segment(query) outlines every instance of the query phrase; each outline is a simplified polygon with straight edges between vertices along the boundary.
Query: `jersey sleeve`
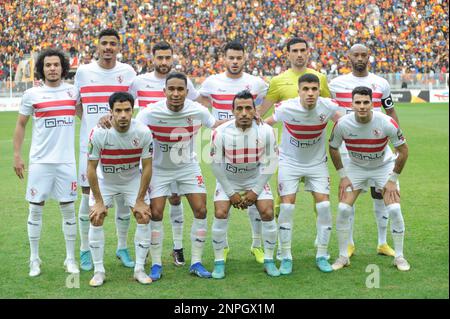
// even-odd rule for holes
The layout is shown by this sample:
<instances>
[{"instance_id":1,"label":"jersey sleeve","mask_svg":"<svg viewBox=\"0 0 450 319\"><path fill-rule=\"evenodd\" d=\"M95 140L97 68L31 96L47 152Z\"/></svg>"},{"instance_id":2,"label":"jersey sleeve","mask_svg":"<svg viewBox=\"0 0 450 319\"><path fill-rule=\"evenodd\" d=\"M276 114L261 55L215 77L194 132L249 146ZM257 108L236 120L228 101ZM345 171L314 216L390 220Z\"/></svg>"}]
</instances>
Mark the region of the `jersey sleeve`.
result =
<instances>
[{"instance_id":1,"label":"jersey sleeve","mask_svg":"<svg viewBox=\"0 0 450 319\"><path fill-rule=\"evenodd\" d=\"M404 137L401 129L394 119L393 119L389 117L386 121L385 129L385 133L389 138L394 147L396 147L401 146L401 145L406 143L406 139Z\"/></svg>"},{"instance_id":2,"label":"jersey sleeve","mask_svg":"<svg viewBox=\"0 0 450 319\"><path fill-rule=\"evenodd\" d=\"M273 115L272 116L276 123L277 122L283 121L284 116L283 118L284 113L285 105L284 103L276 103L274 109Z\"/></svg>"},{"instance_id":3,"label":"jersey sleeve","mask_svg":"<svg viewBox=\"0 0 450 319\"><path fill-rule=\"evenodd\" d=\"M139 111L135 118L137 122L144 124L146 126L150 125L149 124L148 119L149 115L148 113L150 112L151 108L146 108L144 109Z\"/></svg>"},{"instance_id":4,"label":"jersey sleeve","mask_svg":"<svg viewBox=\"0 0 450 319\"><path fill-rule=\"evenodd\" d=\"M29 91L25 91L25 92L22 98L21 104L19 108L19 113L23 115L29 116L33 115L34 112L34 108L32 102L32 96Z\"/></svg>"},{"instance_id":5,"label":"jersey sleeve","mask_svg":"<svg viewBox=\"0 0 450 319\"><path fill-rule=\"evenodd\" d=\"M384 85L382 91L382 95L381 102L382 106L385 110L390 109L394 107L394 103L391 94L390 86L388 82L386 81L385 80Z\"/></svg>"},{"instance_id":6,"label":"jersey sleeve","mask_svg":"<svg viewBox=\"0 0 450 319\"><path fill-rule=\"evenodd\" d=\"M322 74L323 75L319 77L320 81L320 95L321 97L330 98L331 96L330 89L329 89L326 76Z\"/></svg>"},{"instance_id":7,"label":"jersey sleeve","mask_svg":"<svg viewBox=\"0 0 450 319\"><path fill-rule=\"evenodd\" d=\"M330 97L333 99L337 98L336 97L337 88L336 86L336 82L333 78L332 82L331 80L328 86L330 94Z\"/></svg>"},{"instance_id":8,"label":"jersey sleeve","mask_svg":"<svg viewBox=\"0 0 450 319\"><path fill-rule=\"evenodd\" d=\"M213 115L209 112L209 110L201 105L202 104L197 103L200 107L201 117L201 121L202 125L208 127L208 128L212 128L214 125L216 121L216 120Z\"/></svg>"},{"instance_id":9,"label":"jersey sleeve","mask_svg":"<svg viewBox=\"0 0 450 319\"><path fill-rule=\"evenodd\" d=\"M223 136L220 129L214 129L211 135L210 150L210 155L214 163L220 164L223 163L225 159L224 158L223 143L222 138Z\"/></svg>"},{"instance_id":10,"label":"jersey sleeve","mask_svg":"<svg viewBox=\"0 0 450 319\"><path fill-rule=\"evenodd\" d=\"M266 96L266 99L271 100L269 101L277 102L281 100L280 94L278 88L278 82L277 77L273 77L275 78L272 78L269 84Z\"/></svg>"},{"instance_id":11,"label":"jersey sleeve","mask_svg":"<svg viewBox=\"0 0 450 319\"><path fill-rule=\"evenodd\" d=\"M211 82L210 77L208 77L202 84L199 90L198 91L201 96L204 96L210 98L211 93L212 89L211 86L212 80Z\"/></svg>"},{"instance_id":12,"label":"jersey sleeve","mask_svg":"<svg viewBox=\"0 0 450 319\"><path fill-rule=\"evenodd\" d=\"M150 131L148 128L148 132L144 135L143 142L143 149L141 157L143 159L153 158L153 139Z\"/></svg>"},{"instance_id":13,"label":"jersey sleeve","mask_svg":"<svg viewBox=\"0 0 450 319\"><path fill-rule=\"evenodd\" d=\"M129 93L130 93L136 101L137 98L137 78L138 80L137 76L132 82L129 87L128 92Z\"/></svg>"},{"instance_id":14,"label":"jersey sleeve","mask_svg":"<svg viewBox=\"0 0 450 319\"><path fill-rule=\"evenodd\" d=\"M341 145L343 141L343 137L342 130L340 123L340 121L338 121L334 124L329 141L329 146L335 149L338 149Z\"/></svg>"},{"instance_id":15,"label":"jersey sleeve","mask_svg":"<svg viewBox=\"0 0 450 319\"><path fill-rule=\"evenodd\" d=\"M329 98L324 98L325 104L328 109L330 112L330 118L332 118L340 109L339 105L333 100Z\"/></svg>"},{"instance_id":16,"label":"jersey sleeve","mask_svg":"<svg viewBox=\"0 0 450 319\"><path fill-rule=\"evenodd\" d=\"M83 68L81 65L77 70L74 77L74 85L77 91L80 92L81 80L81 75Z\"/></svg>"},{"instance_id":17,"label":"jersey sleeve","mask_svg":"<svg viewBox=\"0 0 450 319\"><path fill-rule=\"evenodd\" d=\"M256 94L255 105L258 106L262 104L263 100L267 93L268 89L268 85L264 80L260 79L259 78L258 85L258 86Z\"/></svg>"},{"instance_id":18,"label":"jersey sleeve","mask_svg":"<svg viewBox=\"0 0 450 319\"><path fill-rule=\"evenodd\" d=\"M91 160L100 160L102 146L100 141L102 137L102 130L93 128L95 129L92 129L91 133L89 137L88 148L88 159Z\"/></svg>"},{"instance_id":19,"label":"jersey sleeve","mask_svg":"<svg viewBox=\"0 0 450 319\"><path fill-rule=\"evenodd\" d=\"M191 100L196 100L200 95L199 91L195 88L191 80L188 77L187 82L188 93L187 98Z\"/></svg>"}]
</instances>

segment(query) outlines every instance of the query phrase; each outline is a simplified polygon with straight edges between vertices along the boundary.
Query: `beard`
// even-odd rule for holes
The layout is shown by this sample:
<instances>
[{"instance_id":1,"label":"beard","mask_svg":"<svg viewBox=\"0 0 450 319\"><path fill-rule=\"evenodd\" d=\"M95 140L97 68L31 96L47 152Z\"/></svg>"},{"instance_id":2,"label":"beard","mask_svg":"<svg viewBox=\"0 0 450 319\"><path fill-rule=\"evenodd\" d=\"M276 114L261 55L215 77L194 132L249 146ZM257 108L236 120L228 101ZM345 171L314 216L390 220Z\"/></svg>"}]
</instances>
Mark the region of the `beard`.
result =
<instances>
[{"instance_id":1,"label":"beard","mask_svg":"<svg viewBox=\"0 0 450 319\"><path fill-rule=\"evenodd\" d=\"M172 67L173 66L165 66L163 67L159 66L155 66L155 69L158 73L163 74L167 74L171 71Z\"/></svg>"}]
</instances>

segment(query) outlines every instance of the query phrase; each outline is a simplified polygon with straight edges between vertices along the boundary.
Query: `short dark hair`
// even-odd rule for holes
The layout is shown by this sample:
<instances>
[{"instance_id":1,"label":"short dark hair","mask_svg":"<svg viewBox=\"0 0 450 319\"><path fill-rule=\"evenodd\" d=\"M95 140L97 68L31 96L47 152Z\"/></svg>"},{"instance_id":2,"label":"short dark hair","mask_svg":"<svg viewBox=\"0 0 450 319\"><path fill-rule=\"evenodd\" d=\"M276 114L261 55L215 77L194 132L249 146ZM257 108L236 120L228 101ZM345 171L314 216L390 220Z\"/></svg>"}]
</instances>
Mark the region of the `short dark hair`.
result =
<instances>
[{"instance_id":1,"label":"short dark hair","mask_svg":"<svg viewBox=\"0 0 450 319\"><path fill-rule=\"evenodd\" d=\"M320 80L318 76L314 74L310 73L307 73L303 75L298 79L298 85L300 88L300 84L303 83L318 83L320 87Z\"/></svg>"},{"instance_id":2,"label":"short dark hair","mask_svg":"<svg viewBox=\"0 0 450 319\"><path fill-rule=\"evenodd\" d=\"M245 52L244 47L239 41L233 40L235 41L228 42L225 46L223 50L223 51L225 55L228 50L233 50Z\"/></svg>"},{"instance_id":3,"label":"short dark hair","mask_svg":"<svg viewBox=\"0 0 450 319\"><path fill-rule=\"evenodd\" d=\"M290 52L290 47L298 43L304 43L306 46L307 49L309 47L307 41L305 39L297 37L293 37L295 38L291 38L287 43L287 51Z\"/></svg>"},{"instance_id":4,"label":"short dark hair","mask_svg":"<svg viewBox=\"0 0 450 319\"><path fill-rule=\"evenodd\" d=\"M239 92L234 96L232 104L232 109L234 110L235 105L235 101L238 99L252 99L253 106L255 109L255 102L253 96L249 90L244 90Z\"/></svg>"},{"instance_id":5,"label":"short dark hair","mask_svg":"<svg viewBox=\"0 0 450 319\"><path fill-rule=\"evenodd\" d=\"M114 107L114 104L117 102L124 102L129 101L133 110L134 106L134 99L132 95L130 93L126 92L114 92L109 98L109 106L112 111Z\"/></svg>"},{"instance_id":6,"label":"short dark hair","mask_svg":"<svg viewBox=\"0 0 450 319\"><path fill-rule=\"evenodd\" d=\"M99 33L98 37L99 41L103 36L115 36L118 40L120 43L120 37L118 33L115 29L104 29Z\"/></svg>"},{"instance_id":7,"label":"short dark hair","mask_svg":"<svg viewBox=\"0 0 450 319\"><path fill-rule=\"evenodd\" d=\"M361 95L369 96L372 101L372 89L368 87L362 86L357 86L359 87L355 87L352 92L352 101L353 99L353 98L356 94Z\"/></svg>"},{"instance_id":8,"label":"short dark hair","mask_svg":"<svg viewBox=\"0 0 450 319\"><path fill-rule=\"evenodd\" d=\"M173 52L173 50L170 44L164 41L163 41L156 43L152 48L152 54L155 55L155 52L158 50L171 50L172 54Z\"/></svg>"},{"instance_id":9,"label":"short dark hair","mask_svg":"<svg viewBox=\"0 0 450 319\"><path fill-rule=\"evenodd\" d=\"M46 57L53 56L58 56L62 67L62 71L61 78L65 78L68 74L70 69L70 64L69 60L65 54L60 50L52 48L50 48L41 52L38 57L37 60L35 67L37 78L45 80L45 76L43 70L44 64L44 60Z\"/></svg>"},{"instance_id":10,"label":"short dark hair","mask_svg":"<svg viewBox=\"0 0 450 319\"><path fill-rule=\"evenodd\" d=\"M167 86L167 82L171 79L173 78L177 78L183 80L184 80L186 86L187 88L187 77L184 73L176 72L171 72L167 77L165 83Z\"/></svg>"}]
</instances>

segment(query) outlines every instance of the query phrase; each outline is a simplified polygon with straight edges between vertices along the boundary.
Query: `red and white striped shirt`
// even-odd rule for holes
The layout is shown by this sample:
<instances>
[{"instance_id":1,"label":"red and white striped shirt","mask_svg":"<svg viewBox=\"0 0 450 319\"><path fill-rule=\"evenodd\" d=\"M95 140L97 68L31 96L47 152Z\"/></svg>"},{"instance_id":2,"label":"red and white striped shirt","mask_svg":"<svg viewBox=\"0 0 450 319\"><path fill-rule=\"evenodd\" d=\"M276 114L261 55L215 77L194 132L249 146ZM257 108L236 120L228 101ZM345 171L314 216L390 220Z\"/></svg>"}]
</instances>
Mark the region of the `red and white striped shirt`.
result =
<instances>
[{"instance_id":1,"label":"red and white striped shirt","mask_svg":"<svg viewBox=\"0 0 450 319\"><path fill-rule=\"evenodd\" d=\"M155 73L153 72L137 76L133 81L130 87L129 92L135 98L136 102L140 109L147 107L151 104L160 101L164 99L165 97L164 91L166 79L156 77ZM187 85L188 93L187 98L191 100L195 100L198 98L199 94L192 83L191 79L187 79Z\"/></svg>"},{"instance_id":2,"label":"red and white striped shirt","mask_svg":"<svg viewBox=\"0 0 450 319\"><path fill-rule=\"evenodd\" d=\"M153 104L151 108L145 108L138 113L136 120L148 126L152 132L154 143L153 167L168 170L174 170L182 168L189 164L198 164L196 157L194 139L201 126L205 126L210 128L215 124L215 120L209 112L207 108L196 102L186 99L183 108L178 112L174 112L168 109L166 99Z\"/></svg>"},{"instance_id":3,"label":"red and white striped shirt","mask_svg":"<svg viewBox=\"0 0 450 319\"><path fill-rule=\"evenodd\" d=\"M382 103L381 99L387 99L391 94L390 85L385 79L370 72L366 77L356 77L351 73L343 75L339 76L333 79L329 84L330 91L333 97L339 105L344 109L346 113L352 112L352 92L355 87L364 86L372 89L372 94L373 106L375 111L381 111ZM389 109L395 106L390 101L389 104L384 106L385 109Z\"/></svg>"},{"instance_id":4,"label":"red and white striped shirt","mask_svg":"<svg viewBox=\"0 0 450 319\"><path fill-rule=\"evenodd\" d=\"M328 98L319 97L316 105L311 111L302 106L298 97L292 99L286 100L276 105L273 116L274 121L283 123L282 139L280 146L280 162L287 161L291 164L305 168L317 165L326 161L326 148L325 144L326 138L326 126L339 109L338 105Z\"/></svg>"},{"instance_id":5,"label":"red and white striped shirt","mask_svg":"<svg viewBox=\"0 0 450 319\"><path fill-rule=\"evenodd\" d=\"M118 62L113 69L104 69L100 67L96 61L89 64L80 66L77 70L75 77L75 85L80 93L83 110L80 132L80 152L87 152L88 136L91 131L97 124L100 118L110 112L109 103L109 97L115 92L128 92L129 87L136 75L136 73L130 65Z\"/></svg>"},{"instance_id":6,"label":"red and white striped shirt","mask_svg":"<svg viewBox=\"0 0 450 319\"><path fill-rule=\"evenodd\" d=\"M124 185L140 179L139 165L141 159L151 158L153 151L153 141L148 128L132 118L130 127L128 131L123 133L118 132L115 128L105 129L96 126L90 133L88 156L89 160L99 160L99 164L97 168L98 180L102 180L103 184L111 186L116 185ZM131 191L139 191L136 189Z\"/></svg>"},{"instance_id":7,"label":"red and white striped shirt","mask_svg":"<svg viewBox=\"0 0 450 319\"><path fill-rule=\"evenodd\" d=\"M209 76L202 84L199 91L200 95L205 96L210 98L212 106L212 115L218 120L233 118L232 109L232 102L236 93L248 89L254 97L256 106L260 104L267 93L268 85L259 77L254 76L244 72L241 77L236 79L227 77L225 72L223 73Z\"/></svg>"},{"instance_id":8,"label":"red and white striped shirt","mask_svg":"<svg viewBox=\"0 0 450 319\"><path fill-rule=\"evenodd\" d=\"M272 127L266 124L258 125L253 121L252 127L243 132L242 129L236 127L236 120L231 120L220 125L213 131L211 141L211 155L216 163L221 165L226 177L231 181L238 185L246 182L250 179L256 179L260 174L260 166L263 165L268 156L277 156L277 148L275 135Z\"/></svg>"},{"instance_id":9,"label":"red and white striped shirt","mask_svg":"<svg viewBox=\"0 0 450 319\"><path fill-rule=\"evenodd\" d=\"M380 112L373 112L373 119L368 123L360 123L356 121L356 117L354 113L345 115L344 117L340 118L334 127L330 139L330 146L337 149L344 141L349 155L352 162L359 166L367 168L376 168L395 160L396 156L393 154L388 145L389 139L395 148L406 142L401 130L396 122L390 117Z\"/></svg>"},{"instance_id":10,"label":"red and white striped shirt","mask_svg":"<svg viewBox=\"0 0 450 319\"><path fill-rule=\"evenodd\" d=\"M33 117L32 139L30 153L30 163L75 163L75 153L74 149L75 137L74 133L75 129L75 118L76 112L75 107L79 98L78 93L74 86L63 82L61 85L55 88L46 86L34 87L26 90L23 96L21 105L18 113Z\"/></svg>"}]
</instances>

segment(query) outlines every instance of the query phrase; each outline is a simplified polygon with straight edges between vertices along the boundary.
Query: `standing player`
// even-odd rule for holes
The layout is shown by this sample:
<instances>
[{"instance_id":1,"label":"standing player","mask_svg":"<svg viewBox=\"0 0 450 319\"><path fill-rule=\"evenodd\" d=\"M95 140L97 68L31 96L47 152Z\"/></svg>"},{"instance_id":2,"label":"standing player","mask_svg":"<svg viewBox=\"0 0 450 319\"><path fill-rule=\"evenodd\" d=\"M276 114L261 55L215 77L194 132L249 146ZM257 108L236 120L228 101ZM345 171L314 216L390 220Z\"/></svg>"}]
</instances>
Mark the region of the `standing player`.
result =
<instances>
[{"instance_id":1,"label":"standing player","mask_svg":"<svg viewBox=\"0 0 450 319\"><path fill-rule=\"evenodd\" d=\"M112 116L112 126L109 130L97 127L92 130L89 143L88 181L91 188L90 205L90 215L89 244L94 264L94 275L89 284L94 287L101 286L105 279L105 269L103 263L103 255L105 242L104 237L103 223L107 213L107 209L112 206L114 197L121 196L125 205L131 209L137 221L135 240L136 261L134 271L134 279L143 284L148 284L152 282L145 272L144 268L145 260L150 244L150 227L149 223L151 215L147 195L147 190L150 182L152 171L152 156L153 148L152 139L146 126L132 119L134 102L134 98L127 92L116 92L109 97L109 104ZM139 172L139 161L142 161L142 176Z\"/></svg>"},{"instance_id":2,"label":"standing player","mask_svg":"<svg viewBox=\"0 0 450 319\"><path fill-rule=\"evenodd\" d=\"M281 102L275 109L274 113L266 122L271 125L279 121L283 123L282 141L280 147L280 155L278 179L278 190L281 199L280 212L278 219L278 229L281 247L281 260L280 273L286 275L292 273L292 264L291 243L294 211L299 182L304 181L305 185L305 190L311 192L314 199L317 216L317 244L316 265L322 272L331 272L332 268L327 259L329 242L332 224L332 218L329 197L329 176L327 161L325 141L326 137L326 127L329 120L335 120L341 115L337 112L338 106L329 99L319 97L320 89L320 80L315 74L305 74L298 79L298 97Z\"/></svg>"},{"instance_id":3,"label":"standing player","mask_svg":"<svg viewBox=\"0 0 450 319\"><path fill-rule=\"evenodd\" d=\"M214 119L205 107L198 103L187 99L187 77L181 73L170 73L166 79L166 86L164 90L166 98L139 112L136 119L149 127L152 132L154 141L153 171L150 190L152 216L151 229L151 242L150 251L152 259L152 264L150 276L154 282L162 277L162 266L161 257L162 253L163 229L162 221L166 198L171 195L171 184L176 182L178 189L179 195L185 195L190 205L194 215L194 219L191 230L191 261L190 272L202 278L211 278L211 273L206 270L201 262L207 232L206 207L206 192L202 174L194 150L194 138L202 125L211 128L221 124Z\"/></svg>"},{"instance_id":4,"label":"standing player","mask_svg":"<svg viewBox=\"0 0 450 319\"><path fill-rule=\"evenodd\" d=\"M88 243L89 221L89 183L87 179L87 152L88 138L92 128L96 126L99 118L110 112L108 102L110 95L114 92L127 92L132 81L137 75L131 66L118 62L116 58L120 50L120 38L116 30L107 29L100 32L98 39L98 60L86 65L81 65L78 69L75 76L75 85L80 92L82 107L82 115L80 133L79 182L82 187L82 197L79 209L79 227L81 243L80 252L80 265L82 270L92 270L92 262ZM130 223L130 211L123 203L123 199L116 197L116 224L118 239L116 255L126 267L134 267L134 263L130 257L126 242Z\"/></svg>"},{"instance_id":5,"label":"standing player","mask_svg":"<svg viewBox=\"0 0 450 319\"><path fill-rule=\"evenodd\" d=\"M164 91L165 81L173 65L173 48L166 42L159 42L152 47L154 72L144 74L136 77L130 87L129 91L137 101L141 110L147 107L151 107L153 103L163 100L165 97ZM183 249L183 225L184 221L183 206L180 196L178 196L175 182L171 187L172 195L169 199L170 206L169 213L172 227L173 241L173 249L172 254L175 266L181 266L185 264ZM200 96L189 78L188 81L188 93L187 98L191 100L195 100Z\"/></svg>"},{"instance_id":6,"label":"standing player","mask_svg":"<svg viewBox=\"0 0 450 319\"><path fill-rule=\"evenodd\" d=\"M201 96L200 101L206 106L212 105L212 113L216 120L230 119L233 117L232 106L232 102L236 94L243 90L249 90L253 97L257 106L261 103L267 91L267 84L260 78L244 72L244 67L246 60L244 48L241 43L234 41L226 44L224 48L224 60L226 71L222 73L210 76L203 82L199 92ZM261 223L260 214L255 206L248 207L248 214L252 230L252 243L250 251L255 256L257 263L264 263L264 253L261 244ZM227 241L226 239L225 260L229 250Z\"/></svg>"},{"instance_id":7,"label":"standing player","mask_svg":"<svg viewBox=\"0 0 450 319\"><path fill-rule=\"evenodd\" d=\"M333 265L333 269L337 270L350 265L348 250L350 227L350 218L353 206L361 191L365 190L370 182L374 182L375 189L380 190L386 205L386 209L391 219L391 228L395 252L394 265L401 271L407 271L411 268L403 255L403 246L405 227L400 205L400 197L398 183L398 178L408 158L408 148L401 130L395 120L381 112L373 112L372 91L369 87L356 87L352 92L352 107L354 112L346 115L340 119L333 129L329 145L329 150L333 163L341 178L339 188L339 202L336 224L339 246L339 257ZM350 158L348 165L344 168L338 147L345 142ZM396 150L397 157L389 150L388 141L392 143Z\"/></svg>"},{"instance_id":8,"label":"standing player","mask_svg":"<svg viewBox=\"0 0 450 319\"><path fill-rule=\"evenodd\" d=\"M59 201L62 215L62 227L66 244L66 259L64 263L67 271L71 273L80 273L75 260L76 222L74 201L77 197L76 166L74 146L75 140L75 119L78 94L76 90L72 85L62 82L62 78L67 76L70 66L68 60L61 51L49 49L42 52L39 56L36 63L36 72L39 78L43 79L44 85L40 87L34 87L25 91L19 113L14 135L14 169L17 176L23 180L25 167L21 155L21 151L25 133L25 129L30 116L33 117L32 139L30 152L29 171L26 198L29 203L29 211L27 228L30 245L30 269L29 276L34 277L40 274L39 242L42 225L42 214L45 201L49 198L53 198Z\"/></svg>"},{"instance_id":9,"label":"standing player","mask_svg":"<svg viewBox=\"0 0 450 319\"><path fill-rule=\"evenodd\" d=\"M368 71L369 59L370 53L367 47L361 44L355 44L349 49L348 57L352 66L352 72L348 74L339 76L334 79L330 83L331 94L346 113L352 112L352 90L358 86L365 86L371 88L373 93L373 106L375 111L385 110L387 115L391 116L397 123L399 123L392 99L389 83L383 78L376 75ZM371 195L373 199L373 207L378 229L378 241L377 252L383 255L394 256L394 251L387 243L387 228L389 215L387 213L382 194L377 192L371 184ZM348 250L349 258L353 255L355 248L353 237L354 210L351 215L351 227ZM344 165L345 166L349 163L350 159L344 144L340 149Z\"/></svg>"},{"instance_id":10,"label":"standing player","mask_svg":"<svg viewBox=\"0 0 450 319\"><path fill-rule=\"evenodd\" d=\"M298 37L292 37L287 43L287 58L290 63L290 68L286 71L272 78L269 84L269 88L266 96L261 106L256 109L262 118L274 104L290 99L298 97L298 79L305 74L314 74L320 79L320 97L330 97L329 87L328 89L327 79L325 75L312 69L307 67L310 56L310 50L306 40ZM280 211L280 198L278 193L275 199L275 215L278 216ZM281 250L277 250L277 258L281 259L279 254ZM316 237L316 246L318 240Z\"/></svg>"},{"instance_id":11,"label":"standing player","mask_svg":"<svg viewBox=\"0 0 450 319\"><path fill-rule=\"evenodd\" d=\"M262 239L264 243L264 268L269 276L279 276L280 274L273 260L274 249L277 237L277 227L273 213L273 199L268 182L275 171L278 156L277 151L276 139L272 128L268 124L257 125L254 119L256 112L253 95L247 89L235 95L232 104L232 111L235 119L222 124L213 132L211 144L212 169L217 179L214 202L215 210L215 216L212 228L212 236L215 259L212 277L220 280L225 277L224 249L226 244L226 237L228 225L228 215L231 205L236 208L245 208L251 205L255 205L262 221ZM239 192L244 192L243 196Z\"/></svg>"}]
</instances>

